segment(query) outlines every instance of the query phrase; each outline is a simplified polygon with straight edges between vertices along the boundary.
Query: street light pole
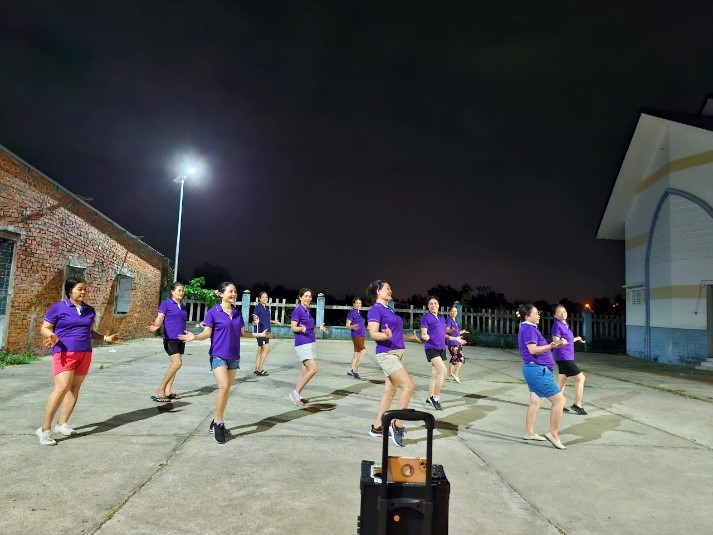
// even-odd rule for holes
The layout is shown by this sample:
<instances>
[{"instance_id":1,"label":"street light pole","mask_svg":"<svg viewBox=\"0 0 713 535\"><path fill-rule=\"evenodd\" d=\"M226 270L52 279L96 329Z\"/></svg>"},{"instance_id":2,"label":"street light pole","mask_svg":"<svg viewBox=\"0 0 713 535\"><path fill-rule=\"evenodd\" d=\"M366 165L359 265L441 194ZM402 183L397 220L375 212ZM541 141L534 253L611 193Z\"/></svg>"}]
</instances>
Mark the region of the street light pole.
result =
<instances>
[{"instance_id":1,"label":"street light pole","mask_svg":"<svg viewBox=\"0 0 713 535\"><path fill-rule=\"evenodd\" d=\"M176 282L177 280L179 261L179 255L180 239L181 231L182 213L182 209L184 189L184 184L187 177L185 174L175 177L174 182L180 182L181 186L180 193L179 208L178 217L177 232L176 245L174 267L174 273L173 282Z\"/></svg>"}]
</instances>

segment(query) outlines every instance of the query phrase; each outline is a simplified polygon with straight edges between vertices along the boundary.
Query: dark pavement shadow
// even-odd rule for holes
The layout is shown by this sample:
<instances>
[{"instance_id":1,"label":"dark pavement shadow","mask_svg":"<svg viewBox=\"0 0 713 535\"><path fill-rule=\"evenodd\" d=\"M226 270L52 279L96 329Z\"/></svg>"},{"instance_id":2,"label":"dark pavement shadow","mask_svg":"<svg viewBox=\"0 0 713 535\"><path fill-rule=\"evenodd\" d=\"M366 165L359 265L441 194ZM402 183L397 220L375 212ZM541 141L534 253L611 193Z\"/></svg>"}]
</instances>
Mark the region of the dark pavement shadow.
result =
<instances>
[{"instance_id":1,"label":"dark pavement shadow","mask_svg":"<svg viewBox=\"0 0 713 535\"><path fill-rule=\"evenodd\" d=\"M180 412L181 408L191 404L180 401L171 401L173 402L163 403L129 412L115 415L105 421L82 425L76 428L77 433L68 437L61 439L62 441L72 439L88 436L93 434L106 432L131 423L157 416L163 413L167 413ZM85 429L89 431L81 432Z\"/></svg>"}]
</instances>

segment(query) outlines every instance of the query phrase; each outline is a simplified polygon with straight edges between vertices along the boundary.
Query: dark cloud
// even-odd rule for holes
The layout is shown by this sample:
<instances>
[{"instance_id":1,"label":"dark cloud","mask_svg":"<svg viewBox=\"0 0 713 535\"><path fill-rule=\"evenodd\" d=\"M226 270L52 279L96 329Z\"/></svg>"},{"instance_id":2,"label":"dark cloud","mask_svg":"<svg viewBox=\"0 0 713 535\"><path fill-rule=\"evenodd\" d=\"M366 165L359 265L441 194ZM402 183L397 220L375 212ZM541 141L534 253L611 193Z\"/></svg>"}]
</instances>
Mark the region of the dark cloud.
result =
<instances>
[{"instance_id":1,"label":"dark cloud","mask_svg":"<svg viewBox=\"0 0 713 535\"><path fill-rule=\"evenodd\" d=\"M208 1L204 2L127 2L113 6L91 3L73 7L13 2L1 18L0 143L77 194L90 196L98 209L172 259L179 189L171 180L183 152L200 154L209 167L201 183L186 185L180 267L185 275L204 262L224 265L242 285L261 280L296 287L306 285L335 294L361 292L369 280L387 276L400 294L420 293L437 283L489 285L511 298L582 299L619 292L624 276L623 243L596 241L593 237L641 106L693 112L713 86L713 47L708 28L713 9L708 2L593 3L455 2L442 5L333 2L284 3Z\"/></svg>"}]
</instances>

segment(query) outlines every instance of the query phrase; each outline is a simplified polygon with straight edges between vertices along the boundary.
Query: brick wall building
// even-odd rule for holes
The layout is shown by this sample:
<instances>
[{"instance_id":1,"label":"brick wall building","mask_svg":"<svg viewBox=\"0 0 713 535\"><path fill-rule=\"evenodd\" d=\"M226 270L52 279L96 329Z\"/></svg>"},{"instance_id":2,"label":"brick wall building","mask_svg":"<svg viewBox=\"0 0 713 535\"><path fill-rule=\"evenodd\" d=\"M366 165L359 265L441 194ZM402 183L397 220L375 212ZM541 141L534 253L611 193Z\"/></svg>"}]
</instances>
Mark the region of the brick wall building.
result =
<instances>
[{"instance_id":1,"label":"brick wall building","mask_svg":"<svg viewBox=\"0 0 713 535\"><path fill-rule=\"evenodd\" d=\"M168 259L61 186L0 145L0 346L15 352L28 351L46 354L39 331L45 313L51 304L64 298L63 283L70 275L82 275L88 282L87 300L97 311L96 329L103 333L118 332L123 339L147 336L146 326L154 319L163 278L167 276Z\"/></svg>"}]
</instances>

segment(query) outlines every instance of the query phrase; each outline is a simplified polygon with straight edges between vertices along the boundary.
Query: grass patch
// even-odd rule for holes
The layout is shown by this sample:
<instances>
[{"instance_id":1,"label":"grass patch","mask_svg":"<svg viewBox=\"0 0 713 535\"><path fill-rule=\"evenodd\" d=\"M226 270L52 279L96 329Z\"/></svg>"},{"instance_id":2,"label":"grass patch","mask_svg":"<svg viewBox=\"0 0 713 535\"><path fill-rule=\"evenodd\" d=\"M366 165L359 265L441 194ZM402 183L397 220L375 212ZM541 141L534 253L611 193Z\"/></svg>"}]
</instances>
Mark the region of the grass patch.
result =
<instances>
[{"instance_id":1,"label":"grass patch","mask_svg":"<svg viewBox=\"0 0 713 535\"><path fill-rule=\"evenodd\" d=\"M38 359L38 356L30 353L16 354L10 352L5 349L0 349L0 369L6 366L15 365L27 364L34 361Z\"/></svg>"}]
</instances>

